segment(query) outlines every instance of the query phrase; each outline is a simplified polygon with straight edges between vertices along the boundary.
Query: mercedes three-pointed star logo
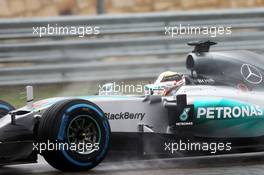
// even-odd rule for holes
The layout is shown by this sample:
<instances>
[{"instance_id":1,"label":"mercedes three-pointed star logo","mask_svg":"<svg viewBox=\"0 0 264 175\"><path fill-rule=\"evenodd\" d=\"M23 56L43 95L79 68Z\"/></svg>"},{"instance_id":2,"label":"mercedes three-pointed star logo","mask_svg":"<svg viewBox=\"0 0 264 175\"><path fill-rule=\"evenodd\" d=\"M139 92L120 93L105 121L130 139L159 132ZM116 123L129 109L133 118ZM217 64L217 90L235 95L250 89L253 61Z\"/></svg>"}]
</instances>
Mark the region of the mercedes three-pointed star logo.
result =
<instances>
[{"instance_id":1,"label":"mercedes three-pointed star logo","mask_svg":"<svg viewBox=\"0 0 264 175\"><path fill-rule=\"evenodd\" d=\"M241 74L246 81L253 84L260 84L262 82L263 78L262 74L261 73L255 66L248 64L243 64L241 67Z\"/></svg>"}]
</instances>

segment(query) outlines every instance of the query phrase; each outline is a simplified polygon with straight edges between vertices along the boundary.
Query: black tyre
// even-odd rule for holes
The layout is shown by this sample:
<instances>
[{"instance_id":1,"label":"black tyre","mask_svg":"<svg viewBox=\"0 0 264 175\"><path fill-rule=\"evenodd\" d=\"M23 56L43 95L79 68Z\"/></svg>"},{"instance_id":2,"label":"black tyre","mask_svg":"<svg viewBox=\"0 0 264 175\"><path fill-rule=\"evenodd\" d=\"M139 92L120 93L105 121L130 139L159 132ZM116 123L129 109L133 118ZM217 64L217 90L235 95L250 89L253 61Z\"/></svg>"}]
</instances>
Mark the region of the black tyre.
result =
<instances>
[{"instance_id":1,"label":"black tyre","mask_svg":"<svg viewBox=\"0 0 264 175\"><path fill-rule=\"evenodd\" d=\"M59 149L45 150L42 154L46 161L55 168L64 171L83 171L88 170L98 165L105 157L108 151L111 130L108 121L105 116L103 111L95 104L85 100L75 99L71 99L58 102L45 111L40 121L39 125L38 134L39 142L44 143L52 143L57 144L59 143L78 146L78 145L83 144L88 145L88 149L87 147L75 150L59 146Z\"/></svg>"},{"instance_id":2,"label":"black tyre","mask_svg":"<svg viewBox=\"0 0 264 175\"><path fill-rule=\"evenodd\" d=\"M15 110L15 108L10 104L4 101L0 100L0 118L4 116L9 112L13 110Z\"/></svg>"}]
</instances>

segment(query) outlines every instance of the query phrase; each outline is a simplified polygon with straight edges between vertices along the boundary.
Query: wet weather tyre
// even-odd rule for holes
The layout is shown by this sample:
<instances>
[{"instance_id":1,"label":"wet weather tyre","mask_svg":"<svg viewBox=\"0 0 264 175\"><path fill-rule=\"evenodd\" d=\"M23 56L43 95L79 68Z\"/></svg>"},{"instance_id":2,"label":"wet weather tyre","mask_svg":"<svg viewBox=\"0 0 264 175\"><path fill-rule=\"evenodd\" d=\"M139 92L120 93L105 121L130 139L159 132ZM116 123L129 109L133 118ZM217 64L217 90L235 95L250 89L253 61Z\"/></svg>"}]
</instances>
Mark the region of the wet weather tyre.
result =
<instances>
[{"instance_id":1,"label":"wet weather tyre","mask_svg":"<svg viewBox=\"0 0 264 175\"><path fill-rule=\"evenodd\" d=\"M13 110L15 110L15 108L10 104L4 101L0 100L0 118L4 116L9 112Z\"/></svg>"},{"instance_id":2,"label":"wet weather tyre","mask_svg":"<svg viewBox=\"0 0 264 175\"><path fill-rule=\"evenodd\" d=\"M37 136L39 144L44 143L46 144L46 149L41 153L47 162L53 167L62 171L86 171L98 165L105 157L108 151L110 139L110 132L111 134L109 123L102 110L95 104L86 100L76 99L71 99L69 100L64 100L57 103L52 106L45 111L40 120ZM53 147L47 148L53 143Z\"/></svg>"}]
</instances>

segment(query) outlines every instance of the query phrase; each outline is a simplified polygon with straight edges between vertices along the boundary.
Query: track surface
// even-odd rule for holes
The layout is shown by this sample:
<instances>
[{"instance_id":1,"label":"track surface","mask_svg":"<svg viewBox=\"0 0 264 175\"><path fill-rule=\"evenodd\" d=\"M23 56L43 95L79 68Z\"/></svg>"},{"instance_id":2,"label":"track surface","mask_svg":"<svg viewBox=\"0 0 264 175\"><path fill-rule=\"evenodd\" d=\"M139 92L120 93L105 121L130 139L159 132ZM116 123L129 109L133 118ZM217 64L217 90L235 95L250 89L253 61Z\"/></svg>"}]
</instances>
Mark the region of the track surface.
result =
<instances>
[{"instance_id":1,"label":"track surface","mask_svg":"<svg viewBox=\"0 0 264 175\"><path fill-rule=\"evenodd\" d=\"M224 156L208 157L189 159L191 158L171 159L165 159L132 161L118 162L110 162L102 163L97 167L89 172L77 173L66 173L60 172L50 167L41 157L38 164L16 165L8 166L0 168L0 174L10 175L37 174L50 175L67 174L72 175L76 174L103 175L144 175L176 175L186 175L204 175L241 174L245 175L250 174L260 175L264 174L264 152L260 153L252 153L241 155Z\"/></svg>"}]
</instances>

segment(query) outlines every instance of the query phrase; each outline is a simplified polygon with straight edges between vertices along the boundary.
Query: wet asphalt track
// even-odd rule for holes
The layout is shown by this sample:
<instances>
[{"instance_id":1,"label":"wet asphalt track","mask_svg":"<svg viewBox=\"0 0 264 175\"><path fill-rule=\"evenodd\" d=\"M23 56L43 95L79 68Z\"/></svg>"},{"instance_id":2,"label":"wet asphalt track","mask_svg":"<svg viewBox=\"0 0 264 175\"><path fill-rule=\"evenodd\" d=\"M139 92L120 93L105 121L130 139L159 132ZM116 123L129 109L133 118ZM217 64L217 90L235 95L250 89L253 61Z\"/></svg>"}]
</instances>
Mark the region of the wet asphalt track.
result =
<instances>
[{"instance_id":1,"label":"wet asphalt track","mask_svg":"<svg viewBox=\"0 0 264 175\"><path fill-rule=\"evenodd\" d=\"M251 153L242 155L228 156L207 157L190 159L191 158L170 159L158 160L144 160L136 161L114 162L110 162L102 163L97 167L91 171L79 173L66 173L60 172L56 170L51 167L41 158L38 164L17 165L7 166L0 168L0 174L11 175L22 175L27 174L31 175L35 174L48 175L76 174L103 175L170 175L222 175L241 174L246 175L251 174L260 175L264 174L264 152L260 153Z\"/></svg>"}]
</instances>

